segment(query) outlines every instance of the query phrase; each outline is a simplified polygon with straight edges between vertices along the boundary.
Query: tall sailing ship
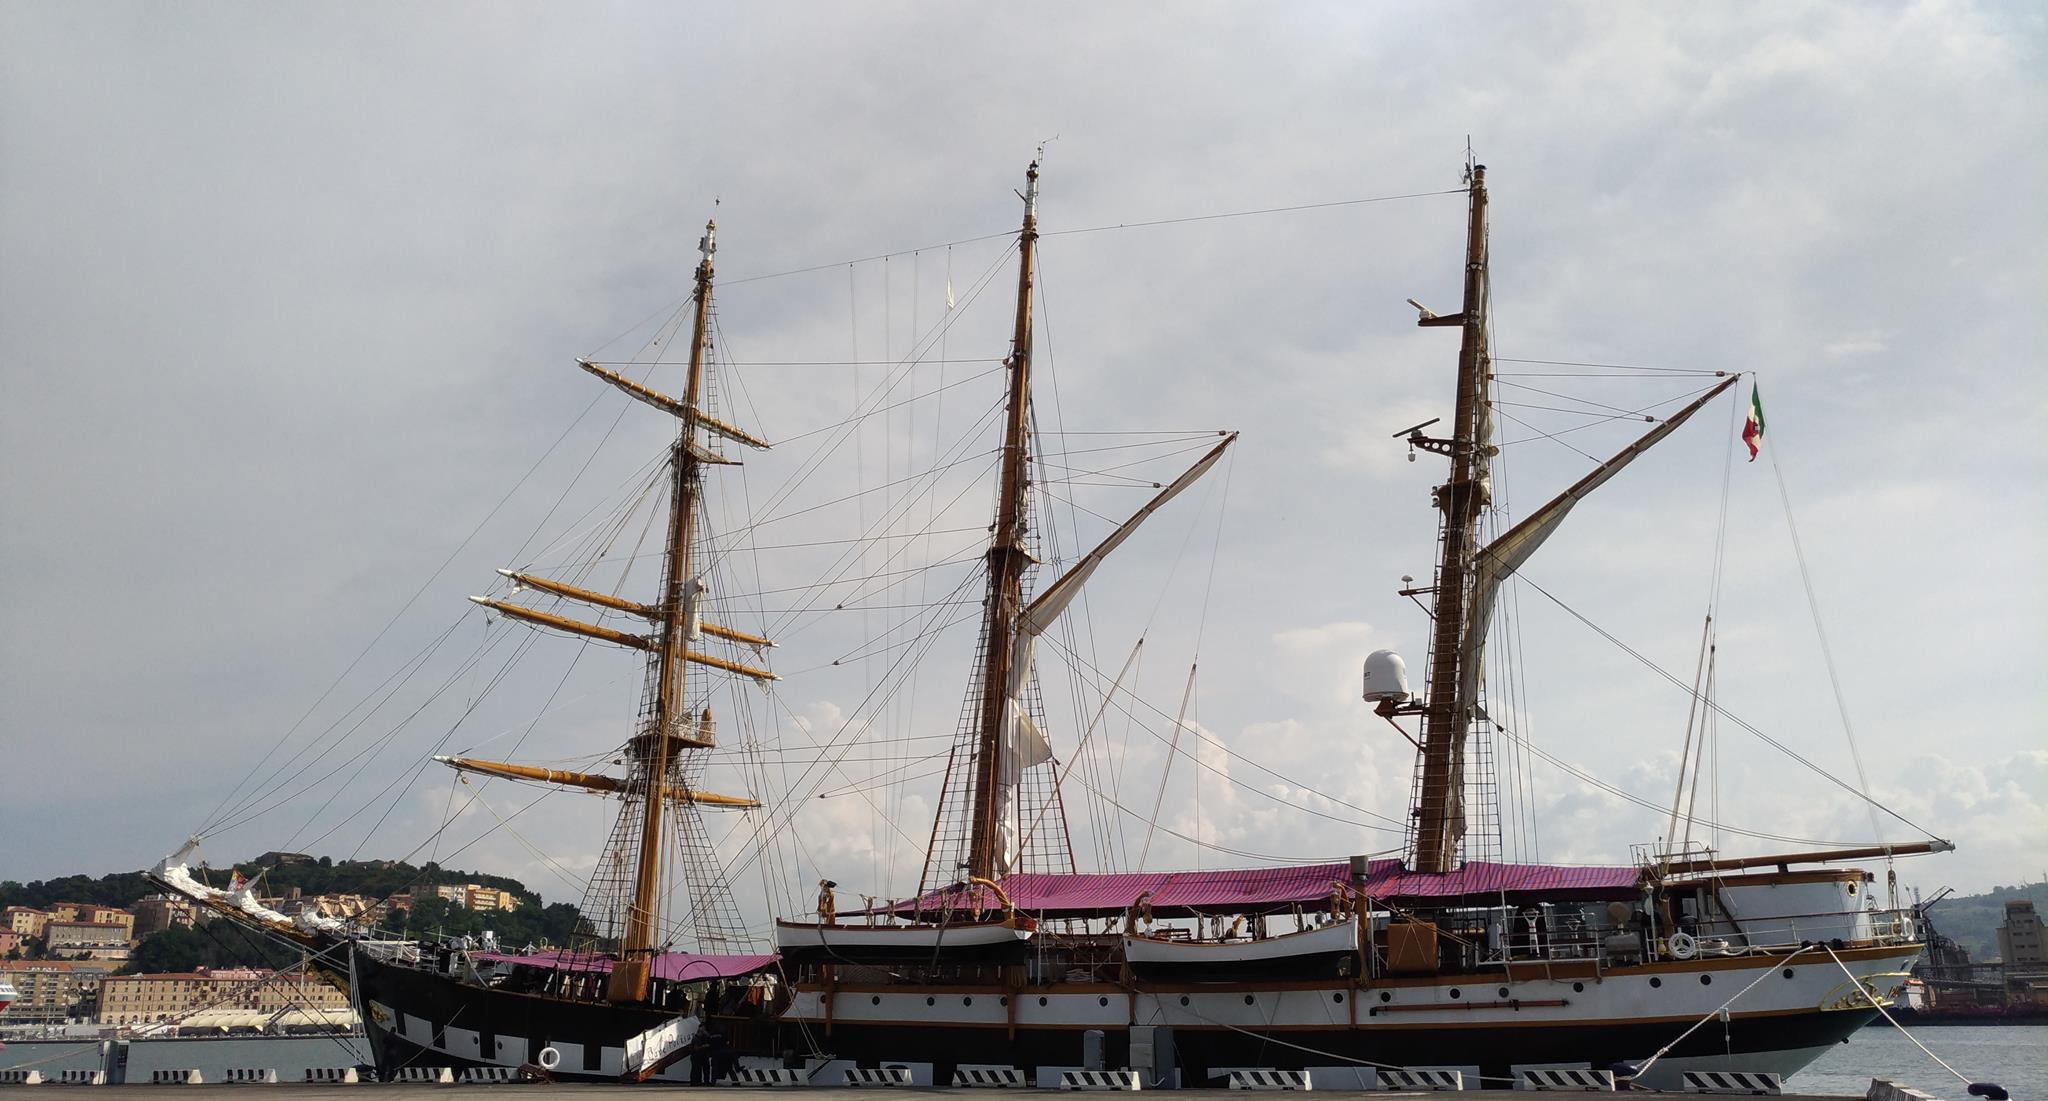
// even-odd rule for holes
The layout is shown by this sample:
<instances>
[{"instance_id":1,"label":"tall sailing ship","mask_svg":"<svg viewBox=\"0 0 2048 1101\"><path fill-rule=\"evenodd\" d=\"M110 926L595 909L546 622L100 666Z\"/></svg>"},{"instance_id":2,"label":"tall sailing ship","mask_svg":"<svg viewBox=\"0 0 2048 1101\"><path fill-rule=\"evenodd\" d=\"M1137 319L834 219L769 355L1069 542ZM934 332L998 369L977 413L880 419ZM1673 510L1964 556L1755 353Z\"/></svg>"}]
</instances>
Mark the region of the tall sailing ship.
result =
<instances>
[{"instance_id":1,"label":"tall sailing ship","mask_svg":"<svg viewBox=\"0 0 2048 1101\"><path fill-rule=\"evenodd\" d=\"M694 915L731 906L701 811L754 804L697 787L716 742L707 681L774 676L749 657L769 640L706 620L699 517L704 479L731 447L766 444L706 412L702 377L715 245L708 226L696 275L689 375L678 399L591 363L592 374L676 419L661 590L645 604L524 572L510 575L520 587L644 620L647 634L626 633L501 599L483 601L503 616L646 653L645 701L619 777L464 758L444 759L457 769L620 796L612 848L622 869L615 910L588 950L524 953L382 941L341 922L286 920L243 892L206 887L175 857L154 873L164 885L305 945L359 1001L382 1071L416 1065L541 1067L557 1077L642 1080L683 1075L677 1059L715 1032L743 1066L789 1066L837 1085L839 1068L905 1067L921 1083L948 1085L962 1072L1014 1068L1040 1080L1071 1068L1132 1067L1149 1085L1201 1085L1234 1068L1313 1069L1323 1076L1386 1068L1449 1068L1504 1081L1522 1069L1653 1064L1651 1084L1698 1066L1791 1074L1866 1023L1901 986L1922 942L1908 912L1878 904L1874 874L1845 862L1945 850L1941 840L1732 858L1667 843L1624 867L1517 864L1479 858L1468 839L1473 744L1487 732L1485 652L1499 589L1584 498L1736 384L1726 378L1508 530L1484 539L1494 446L1485 167L1469 165L1462 308L1419 323L1460 332L1450 423L1399 434L1407 448L1444 457L1449 474L1434 492L1439 538L1433 581L1403 594L1428 598L1433 623L1421 692L1411 692L1404 662L1385 650L1366 659L1363 696L1387 722L1412 724L1418 764L1402 856L1208 871L1087 873L1076 870L1054 755L1035 687L1035 643L1135 528L1220 461L1231 434L1048 585L1035 586L1031 419L1038 165L1027 171L996 497L972 675L914 898L841 912L835 882L821 883L816 912L777 920L773 953L698 930L697 951L675 951L662 930L668 851L696 852L683 874Z\"/></svg>"},{"instance_id":2,"label":"tall sailing ship","mask_svg":"<svg viewBox=\"0 0 2048 1101\"><path fill-rule=\"evenodd\" d=\"M971 725L956 748L919 897L844 921L828 896L815 923L779 922L782 968L795 993L781 1020L805 1024L836 1058L864 1066L902 1061L943 1085L962 1069L1021 1067L1034 1074L1101 1064L1140 1070L1148 1084L1203 1085L1233 1069L1310 1069L1346 1081L1361 1068L1451 1068L1505 1085L1523 1068L1604 1068L1658 1058L1647 1083L1670 1082L1693 1066L1791 1074L1869 1021L1902 984L1921 943L1905 910L1877 908L1870 873L1838 862L1944 850L1943 841L1735 858L1666 850L1635 866L1581 867L1490 862L1466 857L1469 741L1484 729L1484 653L1498 588L1552 534L1576 504L1737 382L1726 378L1507 531L1481 542L1493 458L1486 168L1470 165L1462 310L1445 316L1422 310L1420 326L1460 331L1452 420L1443 436L1401 433L1409 448L1446 457L1450 475L1435 491L1440 546L1433 585L1403 593L1430 596L1433 627L1424 692L1412 695L1401 658L1384 650L1366 659L1363 694L1382 718L1419 722L1417 773L1405 859L1359 857L1337 864L1155 873L1031 872L1018 843L1063 841L1057 828L1018 829L1019 777L1050 754L1018 705L1017 685L1029 675L1031 633L1059 609L1070 575L1022 605L1008 548L1018 546L1026 498L1006 457L1021 457L1025 436L1008 435ZM1033 193L1027 193L1012 366L1012 408L1029 398ZM1727 1007L1719 1028L1698 1027Z\"/></svg>"}]
</instances>

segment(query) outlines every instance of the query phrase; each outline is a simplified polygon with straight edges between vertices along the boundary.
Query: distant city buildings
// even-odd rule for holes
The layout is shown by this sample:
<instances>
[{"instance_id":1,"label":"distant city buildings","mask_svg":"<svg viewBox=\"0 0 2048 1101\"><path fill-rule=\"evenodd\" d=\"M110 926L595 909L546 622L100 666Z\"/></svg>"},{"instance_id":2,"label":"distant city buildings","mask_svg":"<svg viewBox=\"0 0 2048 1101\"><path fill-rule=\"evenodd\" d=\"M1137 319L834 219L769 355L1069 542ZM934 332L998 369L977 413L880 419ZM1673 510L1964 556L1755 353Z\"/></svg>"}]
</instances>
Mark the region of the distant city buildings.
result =
<instances>
[{"instance_id":1,"label":"distant city buildings","mask_svg":"<svg viewBox=\"0 0 2048 1101\"><path fill-rule=\"evenodd\" d=\"M2048 966L2048 954L2044 954L2043 923L2031 900L2017 899L2004 902L2004 923L1998 930L1998 940L2001 956L2009 970L2038 970Z\"/></svg>"},{"instance_id":2,"label":"distant city buildings","mask_svg":"<svg viewBox=\"0 0 2048 1101\"><path fill-rule=\"evenodd\" d=\"M10 906L0 913L4 918L8 928L24 937L39 937L43 935L43 930L51 915L44 911L23 906Z\"/></svg>"},{"instance_id":3,"label":"distant city buildings","mask_svg":"<svg viewBox=\"0 0 2048 1101\"><path fill-rule=\"evenodd\" d=\"M45 952L52 959L96 959L125 961L130 954L132 915L128 924L65 920L52 920L45 925Z\"/></svg>"},{"instance_id":4,"label":"distant city buildings","mask_svg":"<svg viewBox=\"0 0 2048 1101\"><path fill-rule=\"evenodd\" d=\"M293 1009L340 1013L349 1009L346 993L297 969L274 972L256 969L200 969L193 972L110 976L100 984L97 1022L109 1026L129 1026L209 1020L259 1027L269 1018Z\"/></svg>"},{"instance_id":5,"label":"distant city buildings","mask_svg":"<svg viewBox=\"0 0 2048 1101\"><path fill-rule=\"evenodd\" d=\"M135 938L140 939L174 926L191 927L204 919L202 913L189 899L171 895L157 895L144 898L133 904Z\"/></svg>"},{"instance_id":6,"label":"distant city buildings","mask_svg":"<svg viewBox=\"0 0 2048 1101\"><path fill-rule=\"evenodd\" d=\"M473 884L437 885L430 888L422 888L432 897L445 900L471 910L487 910L510 911L517 909L519 902L518 896L510 891Z\"/></svg>"},{"instance_id":7,"label":"distant city buildings","mask_svg":"<svg viewBox=\"0 0 2048 1101\"><path fill-rule=\"evenodd\" d=\"M0 1015L0 1023L11 1025L26 1024L59 1024L91 1016L89 1001L97 996L102 983L119 964L111 961L0 960L0 973L17 989L17 997Z\"/></svg>"}]
</instances>

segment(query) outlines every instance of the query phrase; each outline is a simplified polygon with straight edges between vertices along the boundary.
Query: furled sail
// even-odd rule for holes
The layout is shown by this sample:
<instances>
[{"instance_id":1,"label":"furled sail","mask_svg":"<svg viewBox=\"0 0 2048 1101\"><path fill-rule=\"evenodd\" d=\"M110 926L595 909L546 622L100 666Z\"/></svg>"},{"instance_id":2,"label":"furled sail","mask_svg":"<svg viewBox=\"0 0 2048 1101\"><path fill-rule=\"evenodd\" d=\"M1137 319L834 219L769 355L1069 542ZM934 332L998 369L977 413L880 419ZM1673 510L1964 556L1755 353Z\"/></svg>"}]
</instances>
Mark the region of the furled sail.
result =
<instances>
[{"instance_id":1,"label":"furled sail","mask_svg":"<svg viewBox=\"0 0 2048 1101\"><path fill-rule=\"evenodd\" d=\"M1738 377L1730 377L1668 418L1476 553L1473 563L1473 585L1462 642L1460 698L1468 703L1476 700L1482 654L1499 584L1515 571L1554 533L1577 503L1683 424L1688 418L1735 383Z\"/></svg>"},{"instance_id":2,"label":"furled sail","mask_svg":"<svg viewBox=\"0 0 2048 1101\"><path fill-rule=\"evenodd\" d=\"M1023 772L1054 757L1048 741L1032 720L1024 699L1031 675L1036 638L1052 625L1072 602L1103 560L1132 534L1145 519L1208 472L1237 438L1234 431L1173 483L1167 486L1065 574L1027 605L1018 618L1007 681L995 779L996 842L995 870L998 877L1014 871L1022 857L1022 830L1019 808Z\"/></svg>"}]
</instances>

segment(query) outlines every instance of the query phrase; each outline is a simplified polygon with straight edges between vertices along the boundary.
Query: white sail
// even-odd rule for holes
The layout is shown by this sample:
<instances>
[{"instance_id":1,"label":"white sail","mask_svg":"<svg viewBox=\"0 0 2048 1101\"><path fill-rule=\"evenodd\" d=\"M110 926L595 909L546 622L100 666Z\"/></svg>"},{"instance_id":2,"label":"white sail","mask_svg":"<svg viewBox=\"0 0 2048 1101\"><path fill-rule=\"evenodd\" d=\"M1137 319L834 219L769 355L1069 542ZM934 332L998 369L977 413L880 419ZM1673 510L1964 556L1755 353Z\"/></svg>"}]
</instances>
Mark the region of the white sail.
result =
<instances>
[{"instance_id":1,"label":"white sail","mask_svg":"<svg viewBox=\"0 0 2048 1101\"><path fill-rule=\"evenodd\" d=\"M1554 533L1577 503L1689 419L1698 410L1735 384L1739 376L1727 379L1667 419L1476 553L1473 565L1473 588L1462 642L1460 699L1468 706L1476 700L1481 658L1499 584L1516 570Z\"/></svg>"},{"instance_id":2,"label":"white sail","mask_svg":"<svg viewBox=\"0 0 2048 1101\"><path fill-rule=\"evenodd\" d=\"M1158 494L1024 609L1017 621L1005 694L1004 717L998 740L994 795L997 831L994 872L1000 877L1014 870L1021 858L1022 832L1019 798L1024 771L1054 758L1049 743L1030 717L1024 699L1032 668L1036 638L1062 615L1106 556L1123 543L1145 519L1209 471L1238 436L1232 432L1198 462Z\"/></svg>"}]
</instances>

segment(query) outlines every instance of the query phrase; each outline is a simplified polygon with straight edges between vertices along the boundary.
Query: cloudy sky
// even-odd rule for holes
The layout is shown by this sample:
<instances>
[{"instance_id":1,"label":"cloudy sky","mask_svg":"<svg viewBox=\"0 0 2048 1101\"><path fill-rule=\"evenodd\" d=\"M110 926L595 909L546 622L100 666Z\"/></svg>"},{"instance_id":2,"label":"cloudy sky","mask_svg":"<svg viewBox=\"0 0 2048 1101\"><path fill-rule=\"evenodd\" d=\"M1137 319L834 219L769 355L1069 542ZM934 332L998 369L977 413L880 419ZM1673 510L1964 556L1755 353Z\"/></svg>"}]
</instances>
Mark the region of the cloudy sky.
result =
<instances>
[{"instance_id":1,"label":"cloudy sky","mask_svg":"<svg viewBox=\"0 0 2048 1101\"><path fill-rule=\"evenodd\" d=\"M458 789L420 756L459 749L586 761L624 738L640 684L636 660L490 622L463 601L505 564L564 565L635 491L668 426L574 370L575 358L661 360L704 219L718 218L723 408L786 446L723 478L719 531L763 520L722 580L744 626L783 631L776 695L736 697L729 722L801 796L796 828L745 873L750 893L828 873L862 891L908 893L959 700L972 622L936 638L915 682L863 710L966 574L945 566L835 612L791 587L972 555L987 514L986 461L1008 323L1007 248L1023 166L1046 138L1038 421L1064 456L1059 550L1071 555L1146 496L1113 475L1170 478L1205 431L1242 430L1233 458L1112 561L1044 676L1055 745L1069 754L1140 635L1146 644L1067 792L1083 865L1136 862L1154 799L1162 806L1149 867L1394 849L1413 758L1356 698L1359 660L1384 645L1420 664L1428 621L1394 589L1431 569L1433 459L1408 464L1395 431L1448 411L1456 334L1415 328L1405 297L1456 309L1464 211L1457 189L1468 136L1492 183L1496 350L1506 382L1500 491L1519 516L1644 428L1583 413L1669 404L1722 372L1756 372L1771 416L1766 461L1740 463L1726 399L1600 492L1530 564L1517 598L1519 693L1497 706L1544 755L1514 761L1508 854L1611 863L1664 832L1661 817L1560 769L1552 759L1658 804L1671 798L1688 699L1589 625L1689 680L1721 541L1717 697L1739 718L1855 788L1846 712L1872 795L1961 850L1900 865L1904 883L1975 890L2044 875L2048 830L2043 556L2048 387L2043 381L2044 16L2030 4L1525 5L389 5L6 5L0 21L0 878L140 868L242 803L205 850L219 860L295 845L334 855L435 857L519 875L551 898L579 895L609 821L604 803L508 787ZM1921 836L1726 720L1717 739L1720 820L1780 837L1849 842ZM1844 703L1838 708L1782 502L1789 499ZM1177 764L1160 780L1191 663L1199 665ZM1178 218L1420 195L1198 222ZM864 529L895 541L838 557ZM644 511L610 551L629 557Z\"/></svg>"}]
</instances>

